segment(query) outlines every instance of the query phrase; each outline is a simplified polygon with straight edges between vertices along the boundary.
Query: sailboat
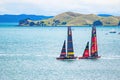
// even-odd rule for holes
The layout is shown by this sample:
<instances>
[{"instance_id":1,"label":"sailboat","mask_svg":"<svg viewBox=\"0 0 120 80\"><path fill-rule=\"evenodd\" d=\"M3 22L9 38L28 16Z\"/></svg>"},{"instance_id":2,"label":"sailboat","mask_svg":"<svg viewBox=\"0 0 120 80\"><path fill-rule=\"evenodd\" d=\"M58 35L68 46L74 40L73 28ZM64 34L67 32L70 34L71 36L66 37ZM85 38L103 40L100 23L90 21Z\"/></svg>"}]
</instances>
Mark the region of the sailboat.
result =
<instances>
[{"instance_id":1,"label":"sailboat","mask_svg":"<svg viewBox=\"0 0 120 80\"><path fill-rule=\"evenodd\" d=\"M60 60L69 59L74 59L78 58L74 56L74 51L72 37L72 32L71 27L68 27L67 38L67 49L66 46L66 42L65 40L61 51L61 52L60 56L57 58L55 59L62 59ZM67 51L67 52L66 53L66 51Z\"/></svg>"},{"instance_id":2,"label":"sailboat","mask_svg":"<svg viewBox=\"0 0 120 80\"><path fill-rule=\"evenodd\" d=\"M117 30L113 29L108 33L116 33L116 31Z\"/></svg>"},{"instance_id":3,"label":"sailboat","mask_svg":"<svg viewBox=\"0 0 120 80\"><path fill-rule=\"evenodd\" d=\"M102 56L98 56L98 48L97 41L96 28L94 25L92 28L91 44L90 55L89 52L89 43L87 43L87 45L82 57L78 57L78 59L96 59L101 57Z\"/></svg>"}]
</instances>

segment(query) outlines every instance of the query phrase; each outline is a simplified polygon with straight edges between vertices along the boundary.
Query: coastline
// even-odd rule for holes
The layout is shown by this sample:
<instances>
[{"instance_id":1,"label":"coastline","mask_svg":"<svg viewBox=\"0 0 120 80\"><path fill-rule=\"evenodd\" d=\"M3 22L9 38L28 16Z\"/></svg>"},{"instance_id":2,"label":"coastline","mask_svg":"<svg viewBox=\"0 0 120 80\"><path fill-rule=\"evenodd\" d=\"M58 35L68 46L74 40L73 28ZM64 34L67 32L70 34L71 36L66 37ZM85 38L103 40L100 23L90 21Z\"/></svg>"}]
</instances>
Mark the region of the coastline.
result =
<instances>
[{"instance_id":1,"label":"coastline","mask_svg":"<svg viewBox=\"0 0 120 80\"><path fill-rule=\"evenodd\" d=\"M4 26L10 26L23 27L69 27L67 26L35 26L37 25L31 26L26 25L22 26L18 25L18 22L10 23L12 22L3 22L5 23L0 23L0 28L2 26L6 27ZM98 27L120 27L120 26L110 25L106 25L108 26L95 26ZM92 27L94 25L88 26L90 25L84 25L82 26L70 26L73 27Z\"/></svg>"}]
</instances>

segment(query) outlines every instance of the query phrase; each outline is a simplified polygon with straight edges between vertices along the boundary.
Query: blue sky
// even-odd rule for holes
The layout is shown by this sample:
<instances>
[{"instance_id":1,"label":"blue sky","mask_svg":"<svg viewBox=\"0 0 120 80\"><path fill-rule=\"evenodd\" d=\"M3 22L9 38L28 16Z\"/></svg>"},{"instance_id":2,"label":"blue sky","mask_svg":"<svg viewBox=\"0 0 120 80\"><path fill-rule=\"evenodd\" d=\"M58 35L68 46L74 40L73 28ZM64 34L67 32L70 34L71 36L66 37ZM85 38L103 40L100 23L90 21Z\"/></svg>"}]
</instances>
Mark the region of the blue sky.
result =
<instances>
[{"instance_id":1,"label":"blue sky","mask_svg":"<svg viewBox=\"0 0 120 80\"><path fill-rule=\"evenodd\" d=\"M106 14L119 15L120 17L120 0L0 0L0 14L28 14L45 15L56 15L63 12L71 11L80 13L85 14L100 14L98 13Z\"/></svg>"}]
</instances>

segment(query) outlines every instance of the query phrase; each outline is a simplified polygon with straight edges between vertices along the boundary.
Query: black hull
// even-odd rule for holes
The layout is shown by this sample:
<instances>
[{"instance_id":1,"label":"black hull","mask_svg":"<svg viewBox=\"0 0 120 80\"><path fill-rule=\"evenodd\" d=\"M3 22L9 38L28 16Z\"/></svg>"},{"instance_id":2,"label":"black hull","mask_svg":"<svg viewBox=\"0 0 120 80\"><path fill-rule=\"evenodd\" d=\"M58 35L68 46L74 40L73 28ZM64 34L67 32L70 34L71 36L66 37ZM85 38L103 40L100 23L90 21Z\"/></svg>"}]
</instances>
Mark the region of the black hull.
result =
<instances>
[{"instance_id":1,"label":"black hull","mask_svg":"<svg viewBox=\"0 0 120 80\"><path fill-rule=\"evenodd\" d=\"M78 57L78 59L97 59L102 57L100 56L96 56L98 57Z\"/></svg>"},{"instance_id":2,"label":"black hull","mask_svg":"<svg viewBox=\"0 0 120 80\"><path fill-rule=\"evenodd\" d=\"M59 57L55 59L60 60L73 60L78 58L76 57L70 58L64 57L66 58L61 58Z\"/></svg>"},{"instance_id":3,"label":"black hull","mask_svg":"<svg viewBox=\"0 0 120 80\"><path fill-rule=\"evenodd\" d=\"M117 33L115 32L108 32L111 33Z\"/></svg>"}]
</instances>

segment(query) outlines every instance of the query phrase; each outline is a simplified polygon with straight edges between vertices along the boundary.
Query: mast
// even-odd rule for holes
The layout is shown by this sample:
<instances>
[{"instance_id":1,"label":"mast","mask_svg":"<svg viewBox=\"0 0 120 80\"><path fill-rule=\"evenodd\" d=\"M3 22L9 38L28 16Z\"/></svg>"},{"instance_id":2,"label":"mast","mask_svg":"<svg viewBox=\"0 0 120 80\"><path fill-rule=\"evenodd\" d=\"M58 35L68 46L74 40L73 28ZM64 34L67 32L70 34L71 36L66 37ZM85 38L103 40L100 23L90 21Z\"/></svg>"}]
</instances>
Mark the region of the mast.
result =
<instances>
[{"instance_id":1,"label":"mast","mask_svg":"<svg viewBox=\"0 0 120 80\"><path fill-rule=\"evenodd\" d=\"M89 57L89 43L88 41L84 51L83 56L84 57Z\"/></svg>"},{"instance_id":2,"label":"mast","mask_svg":"<svg viewBox=\"0 0 120 80\"><path fill-rule=\"evenodd\" d=\"M61 52L60 57L65 58L66 56L66 40L64 40L64 42Z\"/></svg>"},{"instance_id":3,"label":"mast","mask_svg":"<svg viewBox=\"0 0 120 80\"><path fill-rule=\"evenodd\" d=\"M67 35L68 33L67 40L67 57L69 58L74 57L74 51L73 47L72 34L71 27L68 27L68 31Z\"/></svg>"},{"instance_id":4,"label":"mast","mask_svg":"<svg viewBox=\"0 0 120 80\"><path fill-rule=\"evenodd\" d=\"M92 30L91 43L91 57L98 57L98 52L97 41L96 28L94 25L92 28Z\"/></svg>"}]
</instances>

